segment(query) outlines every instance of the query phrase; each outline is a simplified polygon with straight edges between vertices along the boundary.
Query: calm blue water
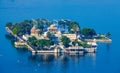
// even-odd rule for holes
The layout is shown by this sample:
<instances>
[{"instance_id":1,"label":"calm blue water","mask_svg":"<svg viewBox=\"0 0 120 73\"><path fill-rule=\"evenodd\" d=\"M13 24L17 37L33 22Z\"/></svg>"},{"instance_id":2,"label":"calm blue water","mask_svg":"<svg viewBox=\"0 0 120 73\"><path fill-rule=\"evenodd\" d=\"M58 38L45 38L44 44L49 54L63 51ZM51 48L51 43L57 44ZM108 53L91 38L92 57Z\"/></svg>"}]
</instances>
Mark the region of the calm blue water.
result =
<instances>
[{"instance_id":1,"label":"calm blue water","mask_svg":"<svg viewBox=\"0 0 120 73\"><path fill-rule=\"evenodd\" d=\"M0 73L120 73L120 42L120 38L119 40L120 34L119 30L120 26L120 1L118 0L67 0L0 0ZM56 19L66 19L75 20L79 22L82 28L83 27L91 27L95 29L98 33L102 33L111 32L113 42L109 44L103 43L99 43L98 46L97 53L93 54L87 54L83 56L77 56L57 55L59 56L53 55L42 55L32 56L30 52L22 50L17 49L12 46L10 40L6 39L5 34L8 32L6 32L4 27L7 21L8 22L19 22L25 19L31 19L33 18L46 18L51 20Z\"/></svg>"}]
</instances>

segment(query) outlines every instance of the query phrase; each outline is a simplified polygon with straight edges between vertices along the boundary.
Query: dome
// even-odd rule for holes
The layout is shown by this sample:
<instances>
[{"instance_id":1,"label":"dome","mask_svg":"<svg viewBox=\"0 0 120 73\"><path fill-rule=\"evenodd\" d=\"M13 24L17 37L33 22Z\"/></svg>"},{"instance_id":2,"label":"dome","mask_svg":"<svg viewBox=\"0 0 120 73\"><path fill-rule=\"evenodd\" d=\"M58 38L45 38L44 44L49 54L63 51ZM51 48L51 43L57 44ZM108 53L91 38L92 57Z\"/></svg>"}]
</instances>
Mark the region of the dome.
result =
<instances>
[{"instance_id":1,"label":"dome","mask_svg":"<svg viewBox=\"0 0 120 73\"><path fill-rule=\"evenodd\" d=\"M36 29L36 27L34 25L31 30L31 31L35 31Z\"/></svg>"},{"instance_id":2,"label":"dome","mask_svg":"<svg viewBox=\"0 0 120 73\"><path fill-rule=\"evenodd\" d=\"M50 28L53 28L51 29L55 28L55 26L53 23L51 26L50 24Z\"/></svg>"}]
</instances>

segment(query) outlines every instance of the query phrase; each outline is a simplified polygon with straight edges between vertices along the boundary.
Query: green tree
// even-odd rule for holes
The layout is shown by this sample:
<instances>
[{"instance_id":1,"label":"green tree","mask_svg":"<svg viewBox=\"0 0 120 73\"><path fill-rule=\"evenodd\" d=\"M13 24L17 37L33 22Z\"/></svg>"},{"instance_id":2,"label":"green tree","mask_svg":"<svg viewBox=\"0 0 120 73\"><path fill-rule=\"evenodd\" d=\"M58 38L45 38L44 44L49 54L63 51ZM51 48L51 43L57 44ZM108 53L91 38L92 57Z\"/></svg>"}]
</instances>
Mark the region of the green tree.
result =
<instances>
[{"instance_id":1,"label":"green tree","mask_svg":"<svg viewBox=\"0 0 120 73\"><path fill-rule=\"evenodd\" d=\"M39 33L41 36L43 33L43 31L40 30Z\"/></svg>"},{"instance_id":2,"label":"green tree","mask_svg":"<svg viewBox=\"0 0 120 73\"><path fill-rule=\"evenodd\" d=\"M13 28L12 32L14 33L12 34L18 34L18 29L17 28Z\"/></svg>"},{"instance_id":3,"label":"green tree","mask_svg":"<svg viewBox=\"0 0 120 73\"><path fill-rule=\"evenodd\" d=\"M53 35L49 32L47 32L47 36L50 40L52 36Z\"/></svg>"},{"instance_id":4,"label":"green tree","mask_svg":"<svg viewBox=\"0 0 120 73\"><path fill-rule=\"evenodd\" d=\"M80 42L76 40L71 43L75 46L77 43L79 47L80 46L81 46L85 48L88 47L90 47L90 45L89 45L85 42L82 41Z\"/></svg>"},{"instance_id":5,"label":"green tree","mask_svg":"<svg viewBox=\"0 0 120 73\"><path fill-rule=\"evenodd\" d=\"M12 25L11 21L10 23L9 21L7 24L6 22L6 27L9 27L9 29Z\"/></svg>"},{"instance_id":6,"label":"green tree","mask_svg":"<svg viewBox=\"0 0 120 73\"><path fill-rule=\"evenodd\" d=\"M94 29L88 28L83 28L81 31L82 35L83 35L87 38L91 38L96 35L96 33Z\"/></svg>"},{"instance_id":7,"label":"green tree","mask_svg":"<svg viewBox=\"0 0 120 73\"><path fill-rule=\"evenodd\" d=\"M28 39L30 42L34 40L37 40L36 37L32 36L33 37L29 37Z\"/></svg>"},{"instance_id":8,"label":"green tree","mask_svg":"<svg viewBox=\"0 0 120 73\"><path fill-rule=\"evenodd\" d=\"M26 21L18 23L13 23L15 24L10 26L10 27L12 31L15 27L16 28L18 32L17 35L20 36L24 35L25 34L30 34L30 29L31 31L32 26L29 21Z\"/></svg>"},{"instance_id":9,"label":"green tree","mask_svg":"<svg viewBox=\"0 0 120 73\"><path fill-rule=\"evenodd\" d=\"M69 26L68 29L70 33L76 33L76 35L79 30L80 32L80 27L78 23L76 22L72 22L67 26Z\"/></svg>"},{"instance_id":10,"label":"green tree","mask_svg":"<svg viewBox=\"0 0 120 73\"><path fill-rule=\"evenodd\" d=\"M37 46L41 49L43 49L44 43L44 41L40 40L38 40L36 44L37 44Z\"/></svg>"},{"instance_id":11,"label":"green tree","mask_svg":"<svg viewBox=\"0 0 120 73\"><path fill-rule=\"evenodd\" d=\"M50 40L43 39L44 43L45 46L49 46L52 45L52 41Z\"/></svg>"},{"instance_id":12,"label":"green tree","mask_svg":"<svg viewBox=\"0 0 120 73\"><path fill-rule=\"evenodd\" d=\"M36 37L32 36L33 37L29 37L28 40L30 45L36 47L37 40Z\"/></svg>"},{"instance_id":13,"label":"green tree","mask_svg":"<svg viewBox=\"0 0 120 73\"><path fill-rule=\"evenodd\" d=\"M43 24L39 23L38 23L37 27L39 28L37 29L41 29L42 32L44 28Z\"/></svg>"},{"instance_id":14,"label":"green tree","mask_svg":"<svg viewBox=\"0 0 120 73\"><path fill-rule=\"evenodd\" d=\"M72 42L72 46L73 44L75 46L78 42L76 40Z\"/></svg>"},{"instance_id":15,"label":"green tree","mask_svg":"<svg viewBox=\"0 0 120 73\"><path fill-rule=\"evenodd\" d=\"M65 36L62 36L61 41L65 47L69 47L69 43L71 42L69 38Z\"/></svg>"},{"instance_id":16,"label":"green tree","mask_svg":"<svg viewBox=\"0 0 120 73\"><path fill-rule=\"evenodd\" d=\"M52 45L52 41L50 40L45 39L41 39L36 42L38 43L36 43L39 48L44 49L45 46L48 47L51 45Z\"/></svg>"},{"instance_id":17,"label":"green tree","mask_svg":"<svg viewBox=\"0 0 120 73\"><path fill-rule=\"evenodd\" d=\"M85 42L81 42L79 43L82 47L87 48L85 47L90 47L90 45L89 45Z\"/></svg>"},{"instance_id":18,"label":"green tree","mask_svg":"<svg viewBox=\"0 0 120 73\"><path fill-rule=\"evenodd\" d=\"M107 32L106 35L106 37L110 38L111 35L110 32Z\"/></svg>"}]
</instances>

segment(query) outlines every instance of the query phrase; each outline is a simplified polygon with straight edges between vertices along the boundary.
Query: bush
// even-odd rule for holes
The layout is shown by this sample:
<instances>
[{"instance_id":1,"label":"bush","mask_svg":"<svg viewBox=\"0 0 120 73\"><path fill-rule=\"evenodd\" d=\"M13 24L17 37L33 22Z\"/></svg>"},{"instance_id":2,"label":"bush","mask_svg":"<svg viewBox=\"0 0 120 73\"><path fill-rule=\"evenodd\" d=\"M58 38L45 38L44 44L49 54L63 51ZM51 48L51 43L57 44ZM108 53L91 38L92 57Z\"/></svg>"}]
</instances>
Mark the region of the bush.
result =
<instances>
[{"instance_id":1,"label":"bush","mask_svg":"<svg viewBox=\"0 0 120 73\"><path fill-rule=\"evenodd\" d=\"M96 34L95 30L90 28L83 28L81 31L82 35L84 35L86 39L87 38L94 38L92 37L96 35Z\"/></svg>"},{"instance_id":2,"label":"bush","mask_svg":"<svg viewBox=\"0 0 120 73\"><path fill-rule=\"evenodd\" d=\"M18 34L18 29L17 28L13 28L12 32L14 33L12 34Z\"/></svg>"}]
</instances>

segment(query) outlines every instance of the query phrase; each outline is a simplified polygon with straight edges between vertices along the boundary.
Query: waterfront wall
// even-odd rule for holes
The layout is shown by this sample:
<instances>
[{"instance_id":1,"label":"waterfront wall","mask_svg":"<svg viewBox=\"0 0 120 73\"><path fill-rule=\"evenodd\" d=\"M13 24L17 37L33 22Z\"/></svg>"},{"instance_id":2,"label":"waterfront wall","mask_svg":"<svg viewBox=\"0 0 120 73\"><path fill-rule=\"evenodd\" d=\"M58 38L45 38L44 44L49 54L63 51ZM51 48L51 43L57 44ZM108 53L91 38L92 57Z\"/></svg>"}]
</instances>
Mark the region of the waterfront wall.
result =
<instances>
[{"instance_id":1,"label":"waterfront wall","mask_svg":"<svg viewBox=\"0 0 120 73\"><path fill-rule=\"evenodd\" d=\"M84 49L86 53L92 53L96 52L96 48L86 48Z\"/></svg>"},{"instance_id":2,"label":"waterfront wall","mask_svg":"<svg viewBox=\"0 0 120 73\"><path fill-rule=\"evenodd\" d=\"M110 39L95 39L96 42L112 42L112 40ZM94 39L85 39L85 41L90 42L94 42Z\"/></svg>"}]
</instances>

